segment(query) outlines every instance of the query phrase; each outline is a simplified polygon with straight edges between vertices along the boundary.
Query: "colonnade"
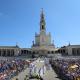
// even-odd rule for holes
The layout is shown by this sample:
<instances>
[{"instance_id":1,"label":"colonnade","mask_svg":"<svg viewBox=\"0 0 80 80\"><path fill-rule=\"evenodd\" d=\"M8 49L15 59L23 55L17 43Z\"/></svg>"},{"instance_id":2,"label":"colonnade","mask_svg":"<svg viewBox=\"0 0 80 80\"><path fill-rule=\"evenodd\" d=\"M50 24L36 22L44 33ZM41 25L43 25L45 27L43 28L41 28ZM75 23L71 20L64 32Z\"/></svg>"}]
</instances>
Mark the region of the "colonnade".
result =
<instances>
[{"instance_id":1,"label":"colonnade","mask_svg":"<svg viewBox=\"0 0 80 80\"><path fill-rule=\"evenodd\" d=\"M0 56L14 56L15 54L15 49L0 49Z\"/></svg>"}]
</instances>

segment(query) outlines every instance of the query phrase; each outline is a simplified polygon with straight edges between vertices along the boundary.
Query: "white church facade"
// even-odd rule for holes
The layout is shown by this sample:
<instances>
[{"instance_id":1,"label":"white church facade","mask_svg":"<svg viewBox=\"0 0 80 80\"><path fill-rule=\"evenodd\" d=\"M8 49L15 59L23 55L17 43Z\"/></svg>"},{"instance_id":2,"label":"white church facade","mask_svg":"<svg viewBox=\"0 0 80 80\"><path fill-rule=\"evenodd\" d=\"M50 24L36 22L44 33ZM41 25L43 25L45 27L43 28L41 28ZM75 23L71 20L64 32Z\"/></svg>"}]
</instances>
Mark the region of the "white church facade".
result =
<instances>
[{"instance_id":1,"label":"white church facade","mask_svg":"<svg viewBox=\"0 0 80 80\"><path fill-rule=\"evenodd\" d=\"M56 50L54 43L51 42L51 35L50 31L47 35L46 30L46 24L44 16L43 9L40 16L40 30L39 34L35 33L35 41L33 41L33 44L31 50L36 53L39 54L44 55L48 53L52 53L53 52L54 54L55 48Z\"/></svg>"}]
</instances>

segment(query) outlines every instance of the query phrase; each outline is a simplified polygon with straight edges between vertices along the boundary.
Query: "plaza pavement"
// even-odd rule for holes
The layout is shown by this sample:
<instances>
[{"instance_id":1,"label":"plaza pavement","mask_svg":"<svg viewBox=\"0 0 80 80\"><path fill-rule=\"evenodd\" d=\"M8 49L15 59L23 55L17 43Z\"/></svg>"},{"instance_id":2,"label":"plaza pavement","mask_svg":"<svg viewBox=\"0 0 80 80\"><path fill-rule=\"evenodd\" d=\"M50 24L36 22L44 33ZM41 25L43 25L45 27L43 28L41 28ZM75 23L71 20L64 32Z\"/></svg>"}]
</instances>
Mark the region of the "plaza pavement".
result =
<instances>
[{"instance_id":1,"label":"plaza pavement","mask_svg":"<svg viewBox=\"0 0 80 80\"><path fill-rule=\"evenodd\" d=\"M43 80L60 80L57 75L54 71L50 65L46 70L46 71L43 76ZM19 74L17 74L19 75L15 77L11 80L15 80L17 78L20 80L24 80L26 74L27 76L29 72L29 68L28 68L25 70ZM44 64L44 62L39 62L41 61L37 60L33 63L39 68L42 67ZM35 80L36 80L36 79L35 78Z\"/></svg>"},{"instance_id":2,"label":"plaza pavement","mask_svg":"<svg viewBox=\"0 0 80 80\"><path fill-rule=\"evenodd\" d=\"M60 80L57 75L54 71L54 69L53 71L50 67L50 70L47 70L43 77L43 80Z\"/></svg>"}]
</instances>

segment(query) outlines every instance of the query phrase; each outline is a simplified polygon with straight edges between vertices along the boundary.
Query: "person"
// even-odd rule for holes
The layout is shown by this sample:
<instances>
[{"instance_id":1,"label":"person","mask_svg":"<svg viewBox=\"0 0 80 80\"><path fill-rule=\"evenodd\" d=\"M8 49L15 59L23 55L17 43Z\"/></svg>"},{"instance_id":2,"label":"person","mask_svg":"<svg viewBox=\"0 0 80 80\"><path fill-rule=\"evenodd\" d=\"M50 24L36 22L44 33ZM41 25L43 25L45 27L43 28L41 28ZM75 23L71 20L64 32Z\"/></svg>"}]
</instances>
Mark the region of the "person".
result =
<instances>
[{"instance_id":1,"label":"person","mask_svg":"<svg viewBox=\"0 0 80 80\"><path fill-rule=\"evenodd\" d=\"M42 76L41 78L40 76L40 80L43 80Z\"/></svg>"},{"instance_id":2,"label":"person","mask_svg":"<svg viewBox=\"0 0 80 80\"><path fill-rule=\"evenodd\" d=\"M27 80L25 76L24 80Z\"/></svg>"},{"instance_id":3,"label":"person","mask_svg":"<svg viewBox=\"0 0 80 80\"><path fill-rule=\"evenodd\" d=\"M28 76L29 75L26 75L26 79Z\"/></svg>"},{"instance_id":4,"label":"person","mask_svg":"<svg viewBox=\"0 0 80 80\"><path fill-rule=\"evenodd\" d=\"M18 78L15 79L18 80Z\"/></svg>"}]
</instances>

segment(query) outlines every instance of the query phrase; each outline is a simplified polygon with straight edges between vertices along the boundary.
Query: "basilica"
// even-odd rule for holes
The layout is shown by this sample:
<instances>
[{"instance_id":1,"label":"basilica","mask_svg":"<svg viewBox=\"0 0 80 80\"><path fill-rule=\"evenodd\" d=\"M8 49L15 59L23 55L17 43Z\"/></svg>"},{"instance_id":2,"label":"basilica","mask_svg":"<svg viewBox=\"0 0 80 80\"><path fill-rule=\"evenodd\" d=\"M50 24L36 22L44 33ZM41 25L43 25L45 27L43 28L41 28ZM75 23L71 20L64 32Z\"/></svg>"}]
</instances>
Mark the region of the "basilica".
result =
<instances>
[{"instance_id":1,"label":"basilica","mask_svg":"<svg viewBox=\"0 0 80 80\"><path fill-rule=\"evenodd\" d=\"M45 17L43 9L42 10L40 16L40 27L39 25L40 29L40 30L38 34L36 32L35 35L35 39L32 44L31 48L21 48L17 45L13 46L0 46L0 56L17 56L28 55L43 56L55 56L53 54L69 55L80 55L80 45L73 45L69 44L68 46L64 46L59 48L55 47L55 45L56 44L52 43L51 37L51 33L49 32L50 33L46 33L46 24Z\"/></svg>"},{"instance_id":2,"label":"basilica","mask_svg":"<svg viewBox=\"0 0 80 80\"><path fill-rule=\"evenodd\" d=\"M48 53L54 53L55 49L56 49L54 43L51 42L51 35L50 31L47 35L46 30L46 24L44 14L42 9L42 11L40 17L40 30L39 34L35 33L35 41L33 41L33 44L31 49L36 55L37 53L41 55L46 55Z\"/></svg>"}]
</instances>

